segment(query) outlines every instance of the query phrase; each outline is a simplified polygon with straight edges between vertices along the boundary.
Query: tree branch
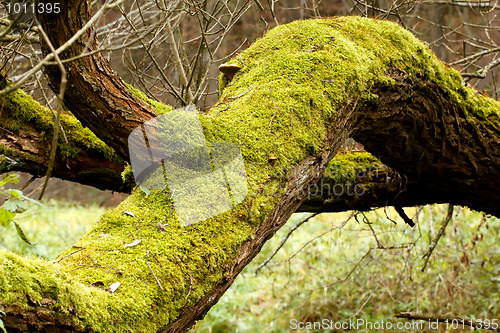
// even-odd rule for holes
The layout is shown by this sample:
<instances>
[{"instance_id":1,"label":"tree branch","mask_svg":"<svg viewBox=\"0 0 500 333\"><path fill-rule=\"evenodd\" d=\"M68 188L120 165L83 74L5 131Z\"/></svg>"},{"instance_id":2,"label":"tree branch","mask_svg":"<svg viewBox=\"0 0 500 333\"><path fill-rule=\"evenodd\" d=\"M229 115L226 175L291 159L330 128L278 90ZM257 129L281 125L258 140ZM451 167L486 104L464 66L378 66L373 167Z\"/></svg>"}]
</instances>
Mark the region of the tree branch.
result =
<instances>
[{"instance_id":1,"label":"tree branch","mask_svg":"<svg viewBox=\"0 0 500 333\"><path fill-rule=\"evenodd\" d=\"M0 172L17 171L27 172L39 177L44 176L49 160L48 152L50 148L54 123L53 116L48 108L43 107L29 96L20 90L16 90L0 98L0 122L2 126L0 130L0 153L8 156L10 160L4 160L0 165ZM114 154L113 150L106 145L80 124L74 117L67 113L61 113L61 124L68 138L68 142L59 142L53 173L55 177L88 185L104 190L109 189L122 192L130 192L131 186L123 182L121 174L124 168L124 162ZM9 85L9 81L4 75L0 74L0 90Z\"/></svg>"},{"instance_id":2,"label":"tree branch","mask_svg":"<svg viewBox=\"0 0 500 333\"><path fill-rule=\"evenodd\" d=\"M145 121L156 116L155 110L143 100L137 97L116 74L110 66L106 58L101 53L95 53L67 64L69 82L64 101L66 106L83 125L90 128L94 134L115 150L116 154L128 161L128 135ZM50 37L52 43L56 49L65 44L76 35L83 35L70 45L66 51L60 54L61 59L73 58L83 53L97 49L97 42L91 28L83 30L91 16L90 1L82 0L61 1L61 13L57 15L45 13L40 16L40 21L43 28ZM51 87L55 92L59 92L60 72L57 66L48 66L46 70ZM45 55L51 54L50 48L42 40L42 50ZM121 2L116 2L110 5L105 5L101 8L107 9L119 4Z\"/></svg>"}]
</instances>

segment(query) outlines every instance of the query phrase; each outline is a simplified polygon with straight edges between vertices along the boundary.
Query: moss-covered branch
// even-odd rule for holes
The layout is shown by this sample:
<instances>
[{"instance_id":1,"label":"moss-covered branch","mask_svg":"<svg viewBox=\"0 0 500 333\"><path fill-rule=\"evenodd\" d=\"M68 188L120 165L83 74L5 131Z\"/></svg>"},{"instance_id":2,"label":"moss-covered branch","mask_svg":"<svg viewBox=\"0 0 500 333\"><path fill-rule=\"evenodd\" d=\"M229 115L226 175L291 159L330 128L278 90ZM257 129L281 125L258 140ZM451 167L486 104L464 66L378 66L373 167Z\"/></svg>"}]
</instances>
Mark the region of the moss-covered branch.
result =
<instances>
[{"instance_id":1,"label":"moss-covered branch","mask_svg":"<svg viewBox=\"0 0 500 333\"><path fill-rule=\"evenodd\" d=\"M41 177L45 175L54 125L54 117L49 109L42 106L21 90L17 90L4 96L0 96L0 153L10 158L1 160L0 167L0 172L19 171L27 172ZM124 183L120 175L123 170L125 162L115 155L113 150L96 137L88 128L84 128L71 114L67 113L61 116L61 124L63 131L59 140L57 158L52 175L59 178L73 181L103 189L108 189L120 191L130 191L130 187ZM0 74L0 90L8 85L9 81L5 76Z\"/></svg>"},{"instance_id":2,"label":"moss-covered branch","mask_svg":"<svg viewBox=\"0 0 500 333\"><path fill-rule=\"evenodd\" d=\"M345 138L352 134L371 151L376 151L385 162L408 175L407 182L421 189L430 188L428 174L440 169L442 152L426 148L425 138L435 136L442 141L457 140L460 144L450 146L469 157L470 163L447 177L451 183L475 169L475 175L491 176L497 174L488 158L498 154L498 103L475 95L474 91L462 86L458 74L441 63L428 48L407 31L393 23L356 17L300 21L275 28L232 61L243 67L226 86L217 105L200 119L208 142L223 141L239 144L244 158L248 180L248 194L244 201L231 210L202 222L182 228L172 205L170 189L153 190L149 196L137 189L116 210L105 213L95 228L81 239L77 245L61 254L57 264L20 258L4 252L0 253L0 309L6 313L5 324L30 329L69 325L75 330L107 332L123 331L164 332L183 332L206 313L232 283L237 275L307 198L308 192L320 179ZM431 123L443 124L442 129L422 135L421 116L417 118L393 116L377 121L377 115L384 116L385 107L396 106L401 98L396 92L405 87L418 92L414 101L409 94L403 100L411 109L423 112L428 106ZM484 152L482 159L478 159L467 142L468 134L484 144L478 148ZM427 92L426 87L433 89L440 104L422 100L420 91ZM455 195L449 187L443 187L453 201L467 202L468 194ZM370 139L391 148L383 149L370 144ZM420 163L414 156L422 156L428 163ZM485 193L499 181L497 176ZM284 169L288 171L286 178L282 177Z\"/></svg>"}]
</instances>

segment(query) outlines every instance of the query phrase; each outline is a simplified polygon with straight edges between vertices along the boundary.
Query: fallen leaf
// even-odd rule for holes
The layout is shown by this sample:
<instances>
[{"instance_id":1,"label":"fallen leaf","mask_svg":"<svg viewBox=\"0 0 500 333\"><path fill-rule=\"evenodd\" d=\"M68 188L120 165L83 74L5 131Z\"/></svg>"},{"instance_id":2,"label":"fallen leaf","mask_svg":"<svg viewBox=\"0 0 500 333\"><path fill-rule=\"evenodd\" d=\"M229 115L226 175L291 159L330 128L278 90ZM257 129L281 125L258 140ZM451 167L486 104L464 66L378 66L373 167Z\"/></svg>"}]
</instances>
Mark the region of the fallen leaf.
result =
<instances>
[{"instance_id":1,"label":"fallen leaf","mask_svg":"<svg viewBox=\"0 0 500 333\"><path fill-rule=\"evenodd\" d=\"M124 214L134 217L136 215L134 213L128 210L127 210L123 212L125 213Z\"/></svg>"},{"instance_id":2,"label":"fallen leaf","mask_svg":"<svg viewBox=\"0 0 500 333\"><path fill-rule=\"evenodd\" d=\"M130 247L136 246L137 245L141 243L141 240L137 239L131 242L132 243L126 244L124 246L125 248Z\"/></svg>"},{"instance_id":3,"label":"fallen leaf","mask_svg":"<svg viewBox=\"0 0 500 333\"><path fill-rule=\"evenodd\" d=\"M111 284L108 290L109 290L109 292L113 293L117 290L120 285L120 282L113 282L115 283Z\"/></svg>"}]
</instances>

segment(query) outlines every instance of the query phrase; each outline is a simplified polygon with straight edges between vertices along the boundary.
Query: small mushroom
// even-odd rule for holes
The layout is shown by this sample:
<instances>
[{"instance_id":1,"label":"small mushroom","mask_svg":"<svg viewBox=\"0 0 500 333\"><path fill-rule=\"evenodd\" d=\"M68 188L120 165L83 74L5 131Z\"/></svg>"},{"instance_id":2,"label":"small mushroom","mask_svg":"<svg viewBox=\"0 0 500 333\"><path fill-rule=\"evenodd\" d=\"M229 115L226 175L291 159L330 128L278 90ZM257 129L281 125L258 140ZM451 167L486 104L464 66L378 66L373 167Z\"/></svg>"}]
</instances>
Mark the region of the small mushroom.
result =
<instances>
[{"instance_id":1,"label":"small mushroom","mask_svg":"<svg viewBox=\"0 0 500 333\"><path fill-rule=\"evenodd\" d=\"M230 79L228 80L232 80L232 79L236 73L242 69L243 68L236 64L221 64L218 68L220 72L227 76Z\"/></svg>"},{"instance_id":2,"label":"small mushroom","mask_svg":"<svg viewBox=\"0 0 500 333\"><path fill-rule=\"evenodd\" d=\"M274 165L277 159L278 158L273 155L270 155L268 158L268 160L269 164Z\"/></svg>"}]
</instances>

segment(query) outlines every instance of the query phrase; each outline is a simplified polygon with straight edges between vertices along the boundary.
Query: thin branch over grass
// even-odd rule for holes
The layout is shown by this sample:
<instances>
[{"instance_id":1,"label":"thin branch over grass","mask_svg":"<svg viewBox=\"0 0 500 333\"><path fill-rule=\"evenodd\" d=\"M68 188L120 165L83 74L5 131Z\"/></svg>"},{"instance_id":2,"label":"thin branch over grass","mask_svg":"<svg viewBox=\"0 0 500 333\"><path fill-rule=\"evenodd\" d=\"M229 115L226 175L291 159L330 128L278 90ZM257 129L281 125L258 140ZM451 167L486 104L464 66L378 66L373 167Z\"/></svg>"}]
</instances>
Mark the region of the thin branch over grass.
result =
<instances>
[{"instance_id":1,"label":"thin branch over grass","mask_svg":"<svg viewBox=\"0 0 500 333\"><path fill-rule=\"evenodd\" d=\"M432 242L430 246L428 251L424 254L423 258L425 258L425 261L421 271L424 272L426 268L433 251L437 245L439 241L444 234L446 228L451 220L453 213L454 209L453 205L449 204L448 209L448 213L438 234Z\"/></svg>"}]
</instances>

